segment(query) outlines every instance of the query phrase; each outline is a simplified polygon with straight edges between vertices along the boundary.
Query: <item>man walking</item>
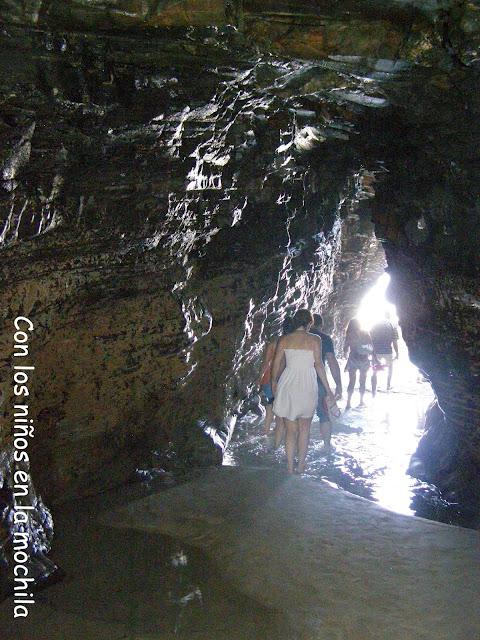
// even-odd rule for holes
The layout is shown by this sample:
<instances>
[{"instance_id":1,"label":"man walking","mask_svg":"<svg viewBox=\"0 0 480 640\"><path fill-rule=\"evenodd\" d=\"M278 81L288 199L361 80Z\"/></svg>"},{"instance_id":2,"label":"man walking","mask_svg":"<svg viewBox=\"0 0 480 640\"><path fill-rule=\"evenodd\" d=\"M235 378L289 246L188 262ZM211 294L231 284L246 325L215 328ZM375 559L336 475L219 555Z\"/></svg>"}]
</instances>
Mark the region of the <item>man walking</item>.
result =
<instances>
[{"instance_id":1,"label":"man walking","mask_svg":"<svg viewBox=\"0 0 480 640\"><path fill-rule=\"evenodd\" d=\"M372 340L374 351L372 374L372 396L375 396L377 387L377 370L382 368L385 363L388 367L387 390L391 390L391 383L393 371L393 360L398 358L399 354L398 349L398 330L391 324L389 313L385 312L385 319L379 322L371 329L370 333ZM395 351L395 358L392 356Z\"/></svg>"},{"instance_id":2,"label":"man walking","mask_svg":"<svg viewBox=\"0 0 480 640\"><path fill-rule=\"evenodd\" d=\"M335 354L333 342L330 336L322 332L323 322L323 317L319 314L313 314L314 319L314 323L310 331L321 338L322 342L322 355L324 366L327 362L336 386L335 393L335 399L338 400L342 398L342 384L340 368L337 360ZM329 413L324 401L326 396L326 392L322 384L319 381L319 393L317 409L317 414L320 424L320 428L326 449L331 449L331 425Z\"/></svg>"}]
</instances>

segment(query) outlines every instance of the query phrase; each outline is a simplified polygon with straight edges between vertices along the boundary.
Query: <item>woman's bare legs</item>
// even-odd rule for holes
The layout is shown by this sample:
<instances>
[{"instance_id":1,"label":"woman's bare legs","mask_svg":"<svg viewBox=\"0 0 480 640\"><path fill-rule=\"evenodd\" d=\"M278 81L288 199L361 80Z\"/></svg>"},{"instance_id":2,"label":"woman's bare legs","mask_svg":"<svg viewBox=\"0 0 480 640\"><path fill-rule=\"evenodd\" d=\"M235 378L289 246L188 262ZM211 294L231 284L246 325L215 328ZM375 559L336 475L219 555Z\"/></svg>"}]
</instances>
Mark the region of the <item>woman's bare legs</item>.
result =
<instances>
[{"instance_id":1,"label":"woman's bare legs","mask_svg":"<svg viewBox=\"0 0 480 640\"><path fill-rule=\"evenodd\" d=\"M364 399L366 383L367 370L361 370L360 373L359 377L360 387L360 405L358 405L362 407L365 406Z\"/></svg>"},{"instance_id":2,"label":"woman's bare legs","mask_svg":"<svg viewBox=\"0 0 480 640\"><path fill-rule=\"evenodd\" d=\"M390 356L390 357L387 363L388 367L387 386L387 391L391 389L391 385L393 370L393 356Z\"/></svg>"},{"instance_id":3,"label":"woman's bare legs","mask_svg":"<svg viewBox=\"0 0 480 640\"><path fill-rule=\"evenodd\" d=\"M274 448L277 449L280 445L285 436L286 427L284 418L276 416L275 436L274 444Z\"/></svg>"},{"instance_id":4,"label":"woman's bare legs","mask_svg":"<svg viewBox=\"0 0 480 640\"><path fill-rule=\"evenodd\" d=\"M376 395L377 383L377 372L374 368L372 374L371 379L372 393L372 397L375 397Z\"/></svg>"},{"instance_id":5,"label":"woman's bare legs","mask_svg":"<svg viewBox=\"0 0 480 640\"><path fill-rule=\"evenodd\" d=\"M286 442L285 446L287 458L287 465L288 473L294 473L294 462L297 445L298 429L297 421L292 421L285 418L284 421L286 425L287 432L286 433Z\"/></svg>"},{"instance_id":6,"label":"woman's bare legs","mask_svg":"<svg viewBox=\"0 0 480 640\"><path fill-rule=\"evenodd\" d=\"M303 473L305 470L305 461L309 443L310 435L310 430L312 418L299 418L298 421L298 462L297 469L298 473Z\"/></svg>"},{"instance_id":7,"label":"woman's bare legs","mask_svg":"<svg viewBox=\"0 0 480 640\"><path fill-rule=\"evenodd\" d=\"M270 432L271 424L273 420L273 408L272 404L267 404L265 407L266 411L266 415L265 420L263 434L266 435Z\"/></svg>"},{"instance_id":8,"label":"woman's bare legs","mask_svg":"<svg viewBox=\"0 0 480 640\"><path fill-rule=\"evenodd\" d=\"M347 389L347 403L345 409L346 410L350 409L351 407L351 400L355 386L356 382L356 369L352 370L349 370L349 383Z\"/></svg>"}]
</instances>

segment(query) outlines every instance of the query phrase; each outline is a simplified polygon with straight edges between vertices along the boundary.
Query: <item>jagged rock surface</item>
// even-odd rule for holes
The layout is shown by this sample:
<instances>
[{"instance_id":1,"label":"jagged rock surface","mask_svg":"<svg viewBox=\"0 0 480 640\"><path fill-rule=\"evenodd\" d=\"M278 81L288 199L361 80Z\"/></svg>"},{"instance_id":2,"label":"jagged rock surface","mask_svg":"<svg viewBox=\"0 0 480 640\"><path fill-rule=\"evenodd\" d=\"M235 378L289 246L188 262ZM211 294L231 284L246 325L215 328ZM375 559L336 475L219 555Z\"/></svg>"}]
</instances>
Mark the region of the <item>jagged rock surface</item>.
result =
<instances>
[{"instance_id":1,"label":"jagged rock surface","mask_svg":"<svg viewBox=\"0 0 480 640\"><path fill-rule=\"evenodd\" d=\"M37 2L9 2L2 34L1 186L2 300L4 330L0 338L5 423L0 444L11 461L11 432L9 425L12 320L22 312L36 324L30 355L37 368L32 383L36 438L31 444L32 471L37 487L53 501L92 491L125 478L146 449L167 450L188 465L217 462L243 400L252 388L255 367L265 332L280 325L284 313L306 303L331 310L337 335L343 328L348 311L333 312L365 284L381 263L367 221L371 216L384 243L402 326L413 359L431 379L443 413L433 422L421 449L421 472L456 493L471 490L479 476L478 371L478 184L476 177L478 130L478 9L471 3L371 2L341 3L317 2L286 3L228 2ZM444 444L434 461L430 441ZM347 281L353 271L360 283Z\"/></svg>"}]
</instances>

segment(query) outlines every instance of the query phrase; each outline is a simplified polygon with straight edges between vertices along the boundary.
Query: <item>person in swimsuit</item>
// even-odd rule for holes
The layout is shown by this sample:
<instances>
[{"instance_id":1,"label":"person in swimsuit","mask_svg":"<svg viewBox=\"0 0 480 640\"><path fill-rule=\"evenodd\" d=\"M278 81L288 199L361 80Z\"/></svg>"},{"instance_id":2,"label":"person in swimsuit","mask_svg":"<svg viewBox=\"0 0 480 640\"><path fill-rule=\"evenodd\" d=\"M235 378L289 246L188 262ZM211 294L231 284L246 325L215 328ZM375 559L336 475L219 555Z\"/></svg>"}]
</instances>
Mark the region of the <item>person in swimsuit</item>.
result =
<instances>
[{"instance_id":1,"label":"person in swimsuit","mask_svg":"<svg viewBox=\"0 0 480 640\"><path fill-rule=\"evenodd\" d=\"M348 358L345 369L349 374L349 383L347 389L347 403L345 410L351 409L351 400L356 382L357 371L359 371L360 385L360 407L365 407L364 398L367 373L370 367L370 356L373 352L373 347L371 338L368 332L361 330L359 321L354 318L349 323L347 327L344 346L344 356Z\"/></svg>"},{"instance_id":2,"label":"person in swimsuit","mask_svg":"<svg viewBox=\"0 0 480 640\"><path fill-rule=\"evenodd\" d=\"M327 393L327 402L333 405L335 401L323 366L321 338L309 333L314 318L308 309L301 309L295 314L292 327L293 331L289 335L283 336L278 341L272 368L272 389L275 397L273 408L275 415L284 418L287 430L286 440L287 468L289 473L294 473L294 458L298 453L297 473L303 473L305 469L305 462L309 441L311 422L318 404L318 391L317 374Z\"/></svg>"},{"instance_id":3,"label":"person in swimsuit","mask_svg":"<svg viewBox=\"0 0 480 640\"><path fill-rule=\"evenodd\" d=\"M391 390L391 385L393 369L393 360L398 359L399 355L398 341L399 339L398 331L393 325L390 320L390 316L387 310L385 313L385 319L375 324L370 331L374 350L374 358L372 375L371 379L372 389L372 396L375 397L377 386L377 372L382 370L386 365L388 369L387 384L387 391Z\"/></svg>"}]
</instances>

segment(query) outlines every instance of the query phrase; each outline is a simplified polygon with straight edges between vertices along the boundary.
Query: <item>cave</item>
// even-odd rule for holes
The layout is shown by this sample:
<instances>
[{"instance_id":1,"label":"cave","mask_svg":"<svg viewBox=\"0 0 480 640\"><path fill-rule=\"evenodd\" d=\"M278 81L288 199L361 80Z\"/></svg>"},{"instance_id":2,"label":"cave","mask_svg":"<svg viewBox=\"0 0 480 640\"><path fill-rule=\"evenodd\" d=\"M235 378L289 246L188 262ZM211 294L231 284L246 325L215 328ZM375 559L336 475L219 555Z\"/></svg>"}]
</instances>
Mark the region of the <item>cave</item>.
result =
<instances>
[{"instance_id":1,"label":"cave","mask_svg":"<svg viewBox=\"0 0 480 640\"><path fill-rule=\"evenodd\" d=\"M152 638L191 637L193 627L182 627L186 602L203 607L198 591L167 612L165 626L103 628L81 617L43 619L71 572L69 559L54 551L57 538L80 544L90 570L102 559L89 556L87 541L102 539L98 552L120 564L128 558L149 573L149 553L172 558L168 571L189 582L182 539L202 576L203 560L192 547L204 545L217 567L203 586L217 604L212 617L221 618L222 593L215 572L223 561L240 592L225 601L232 627L203 631L202 639L239 637L292 638L271 612L296 593L278 585L292 570L286 564L269 583L261 569L270 553L239 553L251 534L234 492L257 514L254 483L260 483L258 501L291 505L292 519L314 507L312 495L332 514L350 513L351 505L403 536L416 539L426 589L416 598L424 613L391 615L391 606L336 622L311 599L299 638L397 639L414 637L470 640L480 633L480 620L473 604L480 587L472 572L480 525L479 260L479 84L480 8L469 0L178 0L11 0L1 4L0 161L1 334L0 531L0 626L9 637L84 638L115 638L126 628ZM410 461L409 474L432 487L444 511L419 509L420 518L393 515L346 492L301 478L288 486L278 470L229 468L221 464L233 436L238 439L246 414L258 410L256 384L265 338L302 307L322 314L338 349L364 295L383 273L389 273L388 297L396 309L409 357L435 396L424 417L424 432ZM27 535L26 562L34 591L48 599L21 627L11 618L15 533ZM451 592L429 587L428 540L446 551L437 574L451 570ZM255 572L255 561L273 596L258 598L265 589L237 574L241 565ZM261 601L263 609L247 621L238 608L254 608ZM124 553L114 554L104 539L113 536ZM14 519L24 504L29 504L25 523ZM150 508L148 527L135 508ZM58 608L68 611L67 596L60 591ZM454 557L448 544L465 549L465 556ZM438 614L449 596L449 620ZM430 619L424 595L434 599ZM262 535L279 525L272 518ZM195 510L206 504L213 516Z\"/></svg>"}]
</instances>

